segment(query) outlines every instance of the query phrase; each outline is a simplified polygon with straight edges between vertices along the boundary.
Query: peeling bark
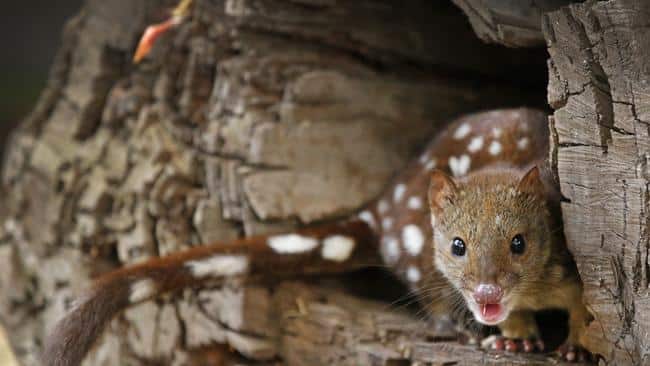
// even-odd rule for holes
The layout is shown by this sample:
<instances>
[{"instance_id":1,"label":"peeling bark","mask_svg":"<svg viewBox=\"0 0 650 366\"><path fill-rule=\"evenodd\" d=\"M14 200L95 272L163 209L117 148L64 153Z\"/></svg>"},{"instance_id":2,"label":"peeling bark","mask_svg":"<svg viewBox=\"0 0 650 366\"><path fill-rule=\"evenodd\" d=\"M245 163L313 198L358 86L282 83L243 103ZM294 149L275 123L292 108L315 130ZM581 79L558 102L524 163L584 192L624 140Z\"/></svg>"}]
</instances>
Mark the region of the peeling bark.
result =
<instances>
[{"instance_id":1,"label":"peeling bark","mask_svg":"<svg viewBox=\"0 0 650 366\"><path fill-rule=\"evenodd\" d=\"M452 0L456 5L461 8L468 18L477 36L486 42L502 44L511 47L532 47L544 45L544 37L542 33L541 20L544 13L555 10L572 2L571 0Z\"/></svg>"}]
</instances>

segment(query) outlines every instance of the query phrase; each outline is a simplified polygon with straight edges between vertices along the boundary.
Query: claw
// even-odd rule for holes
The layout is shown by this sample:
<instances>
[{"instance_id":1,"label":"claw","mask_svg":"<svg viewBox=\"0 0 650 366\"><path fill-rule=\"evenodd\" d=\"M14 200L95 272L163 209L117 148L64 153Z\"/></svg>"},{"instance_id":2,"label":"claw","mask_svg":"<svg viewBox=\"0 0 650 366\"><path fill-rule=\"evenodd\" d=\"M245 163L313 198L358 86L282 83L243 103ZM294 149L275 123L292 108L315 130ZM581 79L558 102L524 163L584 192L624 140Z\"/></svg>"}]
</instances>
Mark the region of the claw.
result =
<instances>
[{"instance_id":1,"label":"claw","mask_svg":"<svg viewBox=\"0 0 650 366\"><path fill-rule=\"evenodd\" d=\"M535 346L533 342L530 340L524 340L522 343L524 352L529 353L533 351Z\"/></svg>"},{"instance_id":2,"label":"claw","mask_svg":"<svg viewBox=\"0 0 650 366\"><path fill-rule=\"evenodd\" d=\"M167 20L161 23L148 26L141 38L133 58L133 62L137 64L149 54L155 43L158 38L170 29L179 25L185 18L189 12L189 8L193 0L181 0L181 1L172 12L172 16Z\"/></svg>"},{"instance_id":3,"label":"claw","mask_svg":"<svg viewBox=\"0 0 650 366\"><path fill-rule=\"evenodd\" d=\"M557 352L561 358L569 362L581 362L592 361L593 357L590 352L585 349L581 347L570 344L564 344L558 348Z\"/></svg>"},{"instance_id":4,"label":"claw","mask_svg":"<svg viewBox=\"0 0 650 366\"><path fill-rule=\"evenodd\" d=\"M498 350L501 351L505 349L505 344L504 339L500 338L495 340L492 347L494 350Z\"/></svg>"},{"instance_id":5,"label":"claw","mask_svg":"<svg viewBox=\"0 0 650 366\"><path fill-rule=\"evenodd\" d=\"M519 339L514 339L493 335L483 340L481 344L483 348L497 351L518 352L524 352L528 353L537 352L542 352L544 349L544 345L543 341L536 339L527 339L523 340Z\"/></svg>"},{"instance_id":6,"label":"claw","mask_svg":"<svg viewBox=\"0 0 650 366\"><path fill-rule=\"evenodd\" d=\"M506 351L513 352L517 352L518 348L518 346L515 340L510 339L506 339L505 343L505 347Z\"/></svg>"}]
</instances>

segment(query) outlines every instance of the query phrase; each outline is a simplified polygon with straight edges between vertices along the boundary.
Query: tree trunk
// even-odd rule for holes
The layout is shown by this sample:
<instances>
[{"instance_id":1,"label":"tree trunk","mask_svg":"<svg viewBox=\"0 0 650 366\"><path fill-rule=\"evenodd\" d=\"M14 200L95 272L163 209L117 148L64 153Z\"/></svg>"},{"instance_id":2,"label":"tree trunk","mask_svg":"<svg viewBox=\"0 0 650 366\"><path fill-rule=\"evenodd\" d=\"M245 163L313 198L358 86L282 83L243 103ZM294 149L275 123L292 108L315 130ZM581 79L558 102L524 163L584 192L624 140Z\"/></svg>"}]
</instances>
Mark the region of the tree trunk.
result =
<instances>
[{"instance_id":1,"label":"tree trunk","mask_svg":"<svg viewBox=\"0 0 650 366\"><path fill-rule=\"evenodd\" d=\"M387 181L445 122L458 115L491 107L544 105L546 55L542 49L517 50L480 43L459 10L446 3L423 0L390 1L258 0L240 1L196 0L191 19L159 42L149 60L135 67L129 61L144 25L161 20L175 0L89 0L80 14L69 23L49 83L32 115L23 122L8 147L3 172L3 222L0 246L0 313L18 357L24 365L37 365L42 337L93 277L115 268L203 243L256 234L289 230L297 224L347 215L378 194ZM86 363L90 365L141 364L187 364L392 365L473 361L485 364L546 363L545 357L496 357L451 341L452 328L444 318L424 323L414 315L361 297L361 292L345 287L355 276L299 282L230 283L224 289L189 290L131 308L113 321ZM613 295L630 299L612 324L639 356L644 348L642 302L647 286L635 280L647 277L645 264L635 273L636 258L646 264L647 255L639 243L645 238L641 178L610 182L628 190L623 196L608 192L610 181L598 181L589 192L575 195L569 182L584 183L595 155L576 154L561 125L571 123L566 107L581 100L601 116L600 97L584 100L586 88L553 92L555 86L566 85L572 65L559 62L574 49L555 49L551 41L551 100L555 102L556 161L563 188L572 201L565 206L570 240L587 284L587 299L606 298L611 309ZM603 293L585 273L587 258L594 264L594 252L582 252L575 244L598 245L579 225L589 225L594 231L636 236L637 249L620 251L627 239L615 236L598 250L616 253L616 291ZM627 232L606 230L604 215L584 216L588 199L595 193L613 195L609 201L589 199L589 205L621 203ZM629 90L614 107L630 111L629 126L642 126L642 110L633 107L643 97L621 80ZM598 125L608 131L609 154L598 157L600 171L622 161L611 133L628 129L618 123ZM583 27L590 37L629 28L635 15L623 13L605 28ZM619 350L603 335L593 346ZM633 73L642 63L608 65ZM622 135L622 144L644 139L639 135ZM625 174L642 174L645 165L634 154L638 169ZM546 37L559 25L547 20ZM584 117L583 131L597 128ZM569 14L565 8L543 19ZM581 42L589 39L571 32ZM609 357L625 357L613 351Z\"/></svg>"},{"instance_id":2,"label":"tree trunk","mask_svg":"<svg viewBox=\"0 0 650 366\"><path fill-rule=\"evenodd\" d=\"M650 246L648 228L650 201L648 164L650 140L650 16L650 3L646 1L617 0L606 2L589 2L568 7L546 15L543 22L550 55L549 68L549 102L555 110L551 123L554 142L552 157L560 179L563 194L570 201L563 204L565 231L570 249L575 256L585 287L585 299L596 320L590 324L586 341L591 350L603 355L612 364L648 364L650 360Z\"/></svg>"}]
</instances>

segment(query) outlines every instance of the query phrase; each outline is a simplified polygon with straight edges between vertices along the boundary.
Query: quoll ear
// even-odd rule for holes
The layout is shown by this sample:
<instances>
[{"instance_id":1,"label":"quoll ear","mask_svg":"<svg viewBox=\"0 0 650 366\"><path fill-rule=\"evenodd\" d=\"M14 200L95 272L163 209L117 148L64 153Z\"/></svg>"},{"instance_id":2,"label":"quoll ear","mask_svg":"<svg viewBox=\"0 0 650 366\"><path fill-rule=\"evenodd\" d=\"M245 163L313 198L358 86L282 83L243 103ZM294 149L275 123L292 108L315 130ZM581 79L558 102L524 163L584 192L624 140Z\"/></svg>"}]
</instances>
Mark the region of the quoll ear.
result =
<instances>
[{"instance_id":1,"label":"quoll ear","mask_svg":"<svg viewBox=\"0 0 650 366\"><path fill-rule=\"evenodd\" d=\"M541 179L540 175L540 171L537 166L533 166L521 179L517 187L519 191L533 193L543 195L545 191L545 187Z\"/></svg>"},{"instance_id":2,"label":"quoll ear","mask_svg":"<svg viewBox=\"0 0 650 366\"><path fill-rule=\"evenodd\" d=\"M453 180L443 171L438 169L434 169L431 174L431 176L428 194L430 208L434 214L438 214L442 209L444 201L453 199L457 192L457 187Z\"/></svg>"}]
</instances>

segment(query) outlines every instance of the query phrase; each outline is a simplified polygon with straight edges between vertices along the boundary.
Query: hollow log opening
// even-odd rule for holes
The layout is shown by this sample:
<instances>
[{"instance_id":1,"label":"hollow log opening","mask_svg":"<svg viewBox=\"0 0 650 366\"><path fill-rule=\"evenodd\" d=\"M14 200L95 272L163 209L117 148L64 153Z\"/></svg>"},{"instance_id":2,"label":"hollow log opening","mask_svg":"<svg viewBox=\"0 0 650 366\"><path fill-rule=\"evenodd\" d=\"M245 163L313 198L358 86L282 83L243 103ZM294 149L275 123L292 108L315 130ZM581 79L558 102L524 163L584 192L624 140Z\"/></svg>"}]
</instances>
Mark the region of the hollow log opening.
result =
<instances>
[{"instance_id":1,"label":"hollow log opening","mask_svg":"<svg viewBox=\"0 0 650 366\"><path fill-rule=\"evenodd\" d=\"M145 25L163 20L175 0L88 0L77 16L69 21L47 86L35 108L14 133L4 155L0 250L0 315L21 364L37 365L44 335L94 277L110 270L205 243L289 230L297 226L348 215L379 194L391 176L401 169L445 123L460 115L491 108L527 106L548 110L552 142L550 158L567 201L562 205L566 237L585 285L585 300L595 319L589 324L587 346L607 364L644 364L650 362L650 243L648 238L650 117L650 3L642 0L589 1L577 4L559 0L504 1L354 0L196 0L189 19L160 40L142 65L131 64L134 49ZM386 294L386 273L366 271L345 276L256 283L230 283L224 288L192 289L132 307L113 321L86 361L86 365L312 365L547 364L545 355L495 357L471 345L458 343L445 321L428 322L403 306L389 306L390 300L403 295L399 290Z\"/></svg>"}]
</instances>

